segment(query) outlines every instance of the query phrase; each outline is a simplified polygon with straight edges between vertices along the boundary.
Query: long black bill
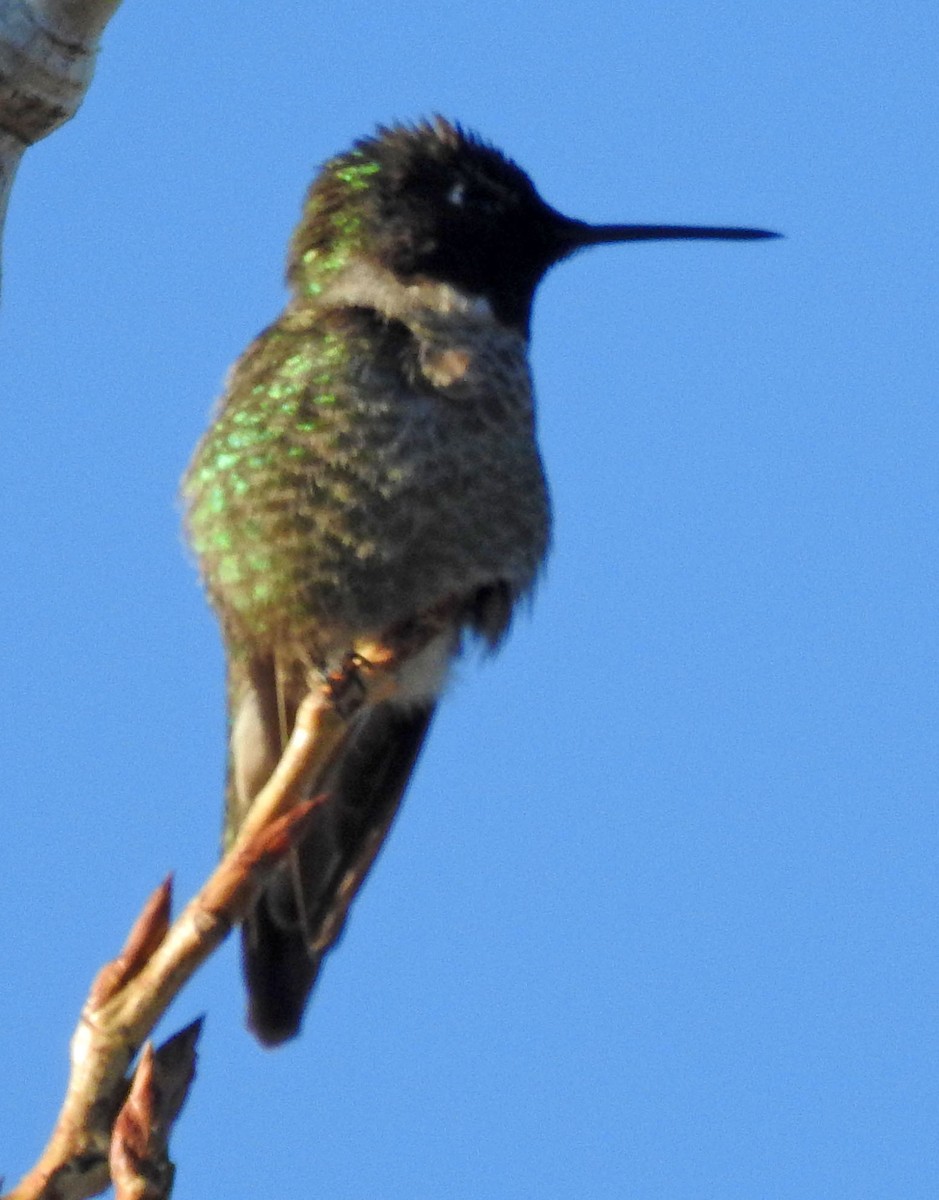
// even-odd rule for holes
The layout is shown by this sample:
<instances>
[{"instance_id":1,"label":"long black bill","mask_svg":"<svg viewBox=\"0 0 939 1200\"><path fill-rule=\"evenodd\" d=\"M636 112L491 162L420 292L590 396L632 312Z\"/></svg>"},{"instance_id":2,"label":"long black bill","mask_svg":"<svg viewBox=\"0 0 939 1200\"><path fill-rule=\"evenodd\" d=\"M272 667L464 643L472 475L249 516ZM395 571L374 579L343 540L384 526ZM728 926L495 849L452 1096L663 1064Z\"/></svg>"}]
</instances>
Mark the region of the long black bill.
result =
<instances>
[{"instance_id":1,"label":"long black bill","mask_svg":"<svg viewBox=\"0 0 939 1200\"><path fill-rule=\"evenodd\" d=\"M572 248L597 244L634 241L690 239L703 240L752 240L777 238L783 235L771 231L750 228L655 225L592 225L576 221L569 221L565 223L564 236Z\"/></svg>"}]
</instances>

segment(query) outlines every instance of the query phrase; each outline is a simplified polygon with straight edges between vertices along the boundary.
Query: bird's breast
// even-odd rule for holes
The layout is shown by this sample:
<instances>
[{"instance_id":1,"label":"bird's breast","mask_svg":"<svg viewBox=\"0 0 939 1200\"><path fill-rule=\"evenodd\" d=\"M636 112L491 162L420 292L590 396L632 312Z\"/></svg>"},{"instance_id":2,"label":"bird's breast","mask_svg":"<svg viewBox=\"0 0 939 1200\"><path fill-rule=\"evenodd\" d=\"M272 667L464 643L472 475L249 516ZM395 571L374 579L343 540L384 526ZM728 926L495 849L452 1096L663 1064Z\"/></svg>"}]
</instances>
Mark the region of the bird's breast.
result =
<instances>
[{"instance_id":1,"label":"bird's breast","mask_svg":"<svg viewBox=\"0 0 939 1200\"><path fill-rule=\"evenodd\" d=\"M266 363L243 363L185 481L190 529L210 594L226 623L251 640L330 642L351 632L378 631L455 596L500 583L516 599L531 587L547 548L549 513L545 483L535 439L531 392L524 342L501 331L481 330L478 322L447 328L439 322L409 325L357 311L293 339L275 328L255 351Z\"/></svg>"}]
</instances>

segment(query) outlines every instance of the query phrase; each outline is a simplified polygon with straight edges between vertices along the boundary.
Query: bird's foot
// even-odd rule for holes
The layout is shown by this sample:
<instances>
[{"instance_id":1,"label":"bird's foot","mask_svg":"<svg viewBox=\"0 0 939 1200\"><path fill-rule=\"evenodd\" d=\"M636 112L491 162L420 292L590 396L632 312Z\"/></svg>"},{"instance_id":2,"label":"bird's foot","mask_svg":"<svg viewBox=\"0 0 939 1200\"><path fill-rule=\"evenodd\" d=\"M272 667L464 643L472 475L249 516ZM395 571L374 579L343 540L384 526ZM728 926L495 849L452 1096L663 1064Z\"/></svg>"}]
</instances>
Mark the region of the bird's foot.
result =
<instances>
[{"instance_id":1,"label":"bird's foot","mask_svg":"<svg viewBox=\"0 0 939 1200\"><path fill-rule=\"evenodd\" d=\"M345 655L340 666L327 674L324 685L324 691L330 703L343 720L349 721L364 704L368 697L368 687L362 676L362 660L357 653L351 652Z\"/></svg>"}]
</instances>

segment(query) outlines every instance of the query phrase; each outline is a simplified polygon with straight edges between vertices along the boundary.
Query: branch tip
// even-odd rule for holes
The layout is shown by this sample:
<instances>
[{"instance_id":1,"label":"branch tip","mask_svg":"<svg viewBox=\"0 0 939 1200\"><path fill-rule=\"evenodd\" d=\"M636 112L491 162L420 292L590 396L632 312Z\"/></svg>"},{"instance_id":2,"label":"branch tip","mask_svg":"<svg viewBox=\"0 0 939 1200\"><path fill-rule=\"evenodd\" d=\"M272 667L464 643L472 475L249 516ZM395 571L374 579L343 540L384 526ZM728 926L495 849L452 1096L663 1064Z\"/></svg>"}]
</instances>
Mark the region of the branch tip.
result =
<instances>
[{"instance_id":1,"label":"branch tip","mask_svg":"<svg viewBox=\"0 0 939 1200\"><path fill-rule=\"evenodd\" d=\"M168 1126L163 1119L159 1073L152 1043L148 1041L143 1048L127 1097L114 1123L110 1145L109 1166L117 1200L159 1200L169 1194L173 1170L167 1155Z\"/></svg>"},{"instance_id":2,"label":"branch tip","mask_svg":"<svg viewBox=\"0 0 939 1200\"><path fill-rule=\"evenodd\" d=\"M138 974L164 940L170 925L172 905L173 877L169 874L151 894L133 925L120 954L101 969L92 986L89 996L89 1007L96 1010L114 996L133 978Z\"/></svg>"}]
</instances>

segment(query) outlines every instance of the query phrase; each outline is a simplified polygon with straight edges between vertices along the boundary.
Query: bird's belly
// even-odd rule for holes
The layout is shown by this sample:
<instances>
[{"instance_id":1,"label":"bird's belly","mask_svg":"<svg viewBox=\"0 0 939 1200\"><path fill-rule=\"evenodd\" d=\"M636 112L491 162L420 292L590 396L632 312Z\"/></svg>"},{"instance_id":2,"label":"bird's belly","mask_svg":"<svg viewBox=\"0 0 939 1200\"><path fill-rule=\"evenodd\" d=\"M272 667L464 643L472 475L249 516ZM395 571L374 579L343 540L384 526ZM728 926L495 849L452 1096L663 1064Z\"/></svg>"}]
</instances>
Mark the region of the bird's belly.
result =
<instances>
[{"instance_id":1,"label":"bird's belly","mask_svg":"<svg viewBox=\"0 0 939 1200\"><path fill-rule=\"evenodd\" d=\"M538 456L532 452L511 464L469 450L462 455L436 455L416 464L409 455L391 456L387 452L370 461L377 469L350 487L348 482L320 514L295 581L303 595L301 607L318 621L374 631L412 617L452 597L467 596L486 586L505 582L516 597L529 590L547 549L548 507Z\"/></svg>"}]
</instances>

